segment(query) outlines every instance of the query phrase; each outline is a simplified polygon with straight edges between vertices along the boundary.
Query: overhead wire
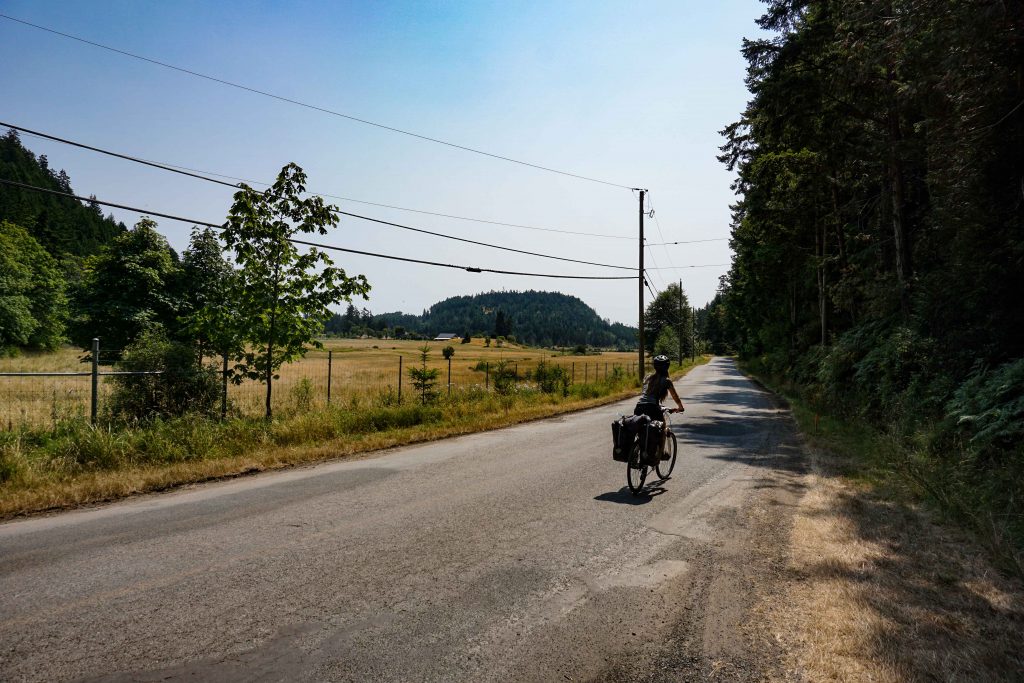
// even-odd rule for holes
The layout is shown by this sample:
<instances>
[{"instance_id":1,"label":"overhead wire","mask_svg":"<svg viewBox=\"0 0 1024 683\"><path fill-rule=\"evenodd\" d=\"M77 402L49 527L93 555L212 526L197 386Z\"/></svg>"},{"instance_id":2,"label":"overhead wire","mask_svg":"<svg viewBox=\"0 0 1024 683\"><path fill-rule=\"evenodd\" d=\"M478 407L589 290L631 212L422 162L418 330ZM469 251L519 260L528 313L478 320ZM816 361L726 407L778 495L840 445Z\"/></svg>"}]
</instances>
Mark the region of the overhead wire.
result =
<instances>
[{"instance_id":1,"label":"overhead wire","mask_svg":"<svg viewBox=\"0 0 1024 683\"><path fill-rule=\"evenodd\" d=\"M594 262L546 254L486 243L470 239L457 237L374 218L339 210L335 210L334 213L386 225L430 235L492 248L539 257L608 268L626 270L636 270L631 266L624 266Z\"/></svg>"},{"instance_id":2,"label":"overhead wire","mask_svg":"<svg viewBox=\"0 0 1024 683\"><path fill-rule=\"evenodd\" d=\"M656 271L661 270L657 266L657 261L654 256L653 252L647 249L647 245L645 241L644 246L645 251L649 254L649 257L656 267L654 270ZM644 194L645 202L649 203L649 198L650 194L649 190ZM648 213L645 206L641 206L640 208L643 213L646 214ZM662 283L664 286L664 280L662 277ZM659 273L655 273L659 275L659 279L661 277Z\"/></svg>"},{"instance_id":3,"label":"overhead wire","mask_svg":"<svg viewBox=\"0 0 1024 683\"><path fill-rule=\"evenodd\" d=\"M485 272L497 274L566 279L593 280L634 280L638 276L583 276L515 271L452 264L411 258L347 248L314 242L290 238L286 241L296 244L324 249L405 262L464 270L470 272ZM224 225L126 205L100 200L95 197L86 197L0 178L0 184L59 196L147 215L223 230Z\"/></svg>"},{"instance_id":4,"label":"overhead wire","mask_svg":"<svg viewBox=\"0 0 1024 683\"><path fill-rule=\"evenodd\" d=\"M237 188L236 184L219 181L208 176L224 178L255 185L272 186L271 182L255 180L158 161L120 153L8 123L0 121L0 126L17 130L25 134L88 150L196 178L220 183L226 186ZM326 198L421 214L472 222L537 231L611 239L634 240L633 236L618 235L542 227L455 215L363 200L320 192L310 191L311 194Z\"/></svg>"},{"instance_id":5,"label":"overhead wire","mask_svg":"<svg viewBox=\"0 0 1024 683\"><path fill-rule=\"evenodd\" d=\"M633 189L631 186L560 170L524 161L401 129L272 93L174 65L43 26L0 13L0 17L20 24L118 54L234 88L362 124L484 156L540 170L582 180L625 189Z\"/></svg>"},{"instance_id":6,"label":"overhead wire","mask_svg":"<svg viewBox=\"0 0 1024 683\"><path fill-rule=\"evenodd\" d=\"M330 209L333 213L415 232L490 248L555 260L622 270L633 270L633 267L595 262L513 248L455 236L344 211L337 209ZM181 174L193 178L236 189L237 186L222 180L184 171L158 163L60 138L0 122L0 124L46 138L78 147L163 170Z\"/></svg>"},{"instance_id":7,"label":"overhead wire","mask_svg":"<svg viewBox=\"0 0 1024 683\"><path fill-rule=\"evenodd\" d=\"M660 221L653 205L653 200L650 194L648 194L648 200L650 207L650 213L655 222L659 235L663 242L665 241L662 229L660 225ZM666 248L662 246L663 251L664 251L670 267L674 267L674 263L672 261L671 256ZM663 283L665 282L663 278Z\"/></svg>"},{"instance_id":8,"label":"overhead wire","mask_svg":"<svg viewBox=\"0 0 1024 683\"><path fill-rule=\"evenodd\" d=\"M732 263L720 263L718 264L700 264L688 265L665 267L645 268L645 270L680 270L693 268L716 267L732 266Z\"/></svg>"},{"instance_id":9,"label":"overhead wire","mask_svg":"<svg viewBox=\"0 0 1024 683\"><path fill-rule=\"evenodd\" d=\"M731 238L711 238L707 239L691 240L659 243L650 243L646 246L664 246L699 243L718 241L727 241Z\"/></svg>"}]
</instances>

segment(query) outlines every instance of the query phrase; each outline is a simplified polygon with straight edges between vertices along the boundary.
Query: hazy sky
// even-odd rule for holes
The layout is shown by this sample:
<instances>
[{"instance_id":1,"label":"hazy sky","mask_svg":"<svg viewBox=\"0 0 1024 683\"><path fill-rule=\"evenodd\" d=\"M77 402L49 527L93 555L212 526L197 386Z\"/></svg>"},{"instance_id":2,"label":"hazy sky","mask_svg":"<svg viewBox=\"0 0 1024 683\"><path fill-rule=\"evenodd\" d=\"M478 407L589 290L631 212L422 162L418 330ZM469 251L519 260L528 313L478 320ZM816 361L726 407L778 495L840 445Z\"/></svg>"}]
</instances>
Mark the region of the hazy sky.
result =
<instances>
[{"instance_id":1,"label":"hazy sky","mask_svg":"<svg viewBox=\"0 0 1024 683\"><path fill-rule=\"evenodd\" d=\"M747 99L740 40L757 34L758 0L642 2L186 2L5 0L1 13L137 54L372 121L560 170L650 189L657 220L646 221L650 242L728 238L731 177L716 160L721 129L738 117ZM367 201L496 221L619 236L624 239L586 237L461 221L331 199L344 210L458 236L588 261L637 266L637 200L632 191L561 176L429 143L189 76L0 19L0 120L156 161L269 182L286 162L296 162L308 172L310 190ZM336 263L371 282L370 310L417 312L448 296L492 290L550 290L576 295L611 320L637 324L636 281L585 281L479 274L335 253ZM76 191L106 200L218 223L224 221L232 190L23 135L24 144L68 172ZM344 247L472 266L542 273L616 275L619 271L497 251L344 217L337 230L322 241ZM647 267L727 264L730 257L727 241L648 248ZM679 279L696 306L710 301L726 266L651 271L651 284L659 290ZM186 247L190 226L161 219L159 227L178 251ZM117 217L132 225L138 215L115 210Z\"/></svg>"}]
</instances>

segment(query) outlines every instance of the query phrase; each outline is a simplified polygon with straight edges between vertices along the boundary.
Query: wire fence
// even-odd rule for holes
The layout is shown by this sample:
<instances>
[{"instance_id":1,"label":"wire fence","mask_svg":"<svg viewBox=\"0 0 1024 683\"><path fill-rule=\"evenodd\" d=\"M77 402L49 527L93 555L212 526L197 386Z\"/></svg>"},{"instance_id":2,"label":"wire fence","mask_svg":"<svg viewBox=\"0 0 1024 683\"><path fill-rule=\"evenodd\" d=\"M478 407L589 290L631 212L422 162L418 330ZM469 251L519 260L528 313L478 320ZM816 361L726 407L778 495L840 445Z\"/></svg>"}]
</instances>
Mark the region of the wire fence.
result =
<instances>
[{"instance_id":1,"label":"wire fence","mask_svg":"<svg viewBox=\"0 0 1024 683\"><path fill-rule=\"evenodd\" d=\"M115 375L160 374L118 371L115 366L121 355L117 351L96 349L92 355L69 351L58 357L43 357L32 363L0 362L0 429L55 428L65 421L102 419L114 388ZM275 414L332 406L353 408L373 401L405 402L419 400L409 369L423 367L419 354L411 350L344 350L313 350L295 362L283 364L273 382L272 407ZM518 388L536 388L535 374L540 363L564 368L569 386L589 385L620 377L636 377L636 361L613 360L566 356L497 359L456 355L450 361L432 354L425 367L439 371L432 391L446 397L473 391L493 392L500 372L502 382L513 382ZM265 413L266 384L248 379L240 384L224 381L222 407L225 414L254 417ZM221 374L222 359L210 358L207 364ZM29 364L30 370L13 370Z\"/></svg>"}]
</instances>

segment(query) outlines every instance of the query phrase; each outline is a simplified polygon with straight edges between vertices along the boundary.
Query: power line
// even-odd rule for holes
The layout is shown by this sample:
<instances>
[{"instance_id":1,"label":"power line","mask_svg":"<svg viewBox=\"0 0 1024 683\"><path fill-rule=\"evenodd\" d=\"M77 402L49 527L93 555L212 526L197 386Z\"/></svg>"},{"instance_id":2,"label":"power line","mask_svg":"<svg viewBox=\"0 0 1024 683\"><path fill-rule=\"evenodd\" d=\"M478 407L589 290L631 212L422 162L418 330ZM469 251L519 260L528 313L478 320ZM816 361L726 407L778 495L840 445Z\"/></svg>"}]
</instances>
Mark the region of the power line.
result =
<instances>
[{"instance_id":1,"label":"power line","mask_svg":"<svg viewBox=\"0 0 1024 683\"><path fill-rule=\"evenodd\" d=\"M625 185L556 169L523 161L400 129L293 99L204 74L116 48L9 16L1 13L0 17L24 25L135 59L245 91L356 122L423 140L493 158L561 175L625 189L632 189L631 185Z\"/></svg>"},{"instance_id":2,"label":"power line","mask_svg":"<svg viewBox=\"0 0 1024 683\"><path fill-rule=\"evenodd\" d=\"M600 263L518 249L450 235L446 234L344 211L337 209L332 209L333 213L359 219L443 238L511 252L568 262L632 271L631 267ZM35 132L0 122L0 124L60 142L156 168L184 175L216 184L238 189L236 185L212 178L176 169L157 163L122 154L45 134Z\"/></svg>"},{"instance_id":3,"label":"power line","mask_svg":"<svg viewBox=\"0 0 1024 683\"><path fill-rule=\"evenodd\" d=\"M344 211L336 210L335 213L368 221L439 237L522 254L563 261L623 270L634 270L634 267L623 266L580 260L517 249L444 234L369 217Z\"/></svg>"},{"instance_id":4,"label":"power line","mask_svg":"<svg viewBox=\"0 0 1024 683\"><path fill-rule=\"evenodd\" d=\"M645 270L678 270L694 268L715 267L723 267L733 265L730 263L724 263L720 264L701 264L677 266L665 267L645 268Z\"/></svg>"},{"instance_id":5,"label":"power line","mask_svg":"<svg viewBox=\"0 0 1024 683\"><path fill-rule=\"evenodd\" d=\"M681 241L658 243L649 243L645 246L655 247L653 246L663 246L685 244L701 243L705 242L722 241L727 241L731 238L711 238L707 239L693 240L685 241Z\"/></svg>"},{"instance_id":6,"label":"power line","mask_svg":"<svg viewBox=\"0 0 1024 683\"><path fill-rule=\"evenodd\" d=\"M273 183L248 179L215 172L197 169L165 162L160 162L104 149L4 122L0 122L0 126L17 130L26 134L77 147L192 177L219 183L226 186L236 188L235 184L218 181L208 176L214 176L257 185L271 186ZM332 199L427 215L479 223L539 231L602 238L630 240L636 239L630 236L616 235L531 226L449 214L374 202L319 192L310 191L310 194Z\"/></svg>"},{"instance_id":7,"label":"power line","mask_svg":"<svg viewBox=\"0 0 1024 683\"><path fill-rule=\"evenodd\" d=\"M651 214L655 221L660 238L664 241L664 236L660 225L660 221L658 218L653 205L653 200L649 199L651 210ZM675 267L669 252L665 246L661 246L664 251L670 267ZM650 199L650 194L648 196Z\"/></svg>"},{"instance_id":8,"label":"power line","mask_svg":"<svg viewBox=\"0 0 1024 683\"><path fill-rule=\"evenodd\" d=\"M486 272L498 274L567 279L602 280L616 280L635 279L637 276L580 276L511 271L470 266L466 266L409 258L352 249L295 239L287 239L292 243L324 249L413 263L463 270L470 272ZM34 186L0 178L0 184L74 199L82 201L168 219L223 230L224 225L163 213L126 205L98 200L94 197L84 197L51 189Z\"/></svg>"}]
</instances>

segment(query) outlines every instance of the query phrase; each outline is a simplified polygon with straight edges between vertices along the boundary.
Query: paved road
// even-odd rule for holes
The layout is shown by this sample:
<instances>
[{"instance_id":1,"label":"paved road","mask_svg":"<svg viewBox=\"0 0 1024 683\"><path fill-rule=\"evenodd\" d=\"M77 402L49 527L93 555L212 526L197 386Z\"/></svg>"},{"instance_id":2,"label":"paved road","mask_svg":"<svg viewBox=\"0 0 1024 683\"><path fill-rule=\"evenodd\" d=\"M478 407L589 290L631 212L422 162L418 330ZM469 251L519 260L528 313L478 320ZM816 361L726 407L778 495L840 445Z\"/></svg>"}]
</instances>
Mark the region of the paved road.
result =
<instances>
[{"instance_id":1,"label":"paved road","mask_svg":"<svg viewBox=\"0 0 1024 683\"><path fill-rule=\"evenodd\" d=\"M796 494L787 423L769 397L745 380L728 359L716 359L676 383L689 410L676 421L681 453L674 476L638 499L626 491L624 466L610 460L610 422L633 402L471 436L389 451L377 457L254 476L90 509L0 525L0 681L114 681L701 680L722 671L740 679L763 676L769 660L753 628L759 575L779 559L770 542L786 524L784 498Z\"/></svg>"}]
</instances>

